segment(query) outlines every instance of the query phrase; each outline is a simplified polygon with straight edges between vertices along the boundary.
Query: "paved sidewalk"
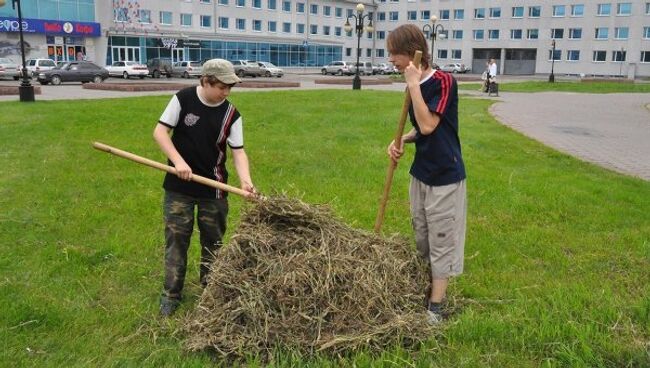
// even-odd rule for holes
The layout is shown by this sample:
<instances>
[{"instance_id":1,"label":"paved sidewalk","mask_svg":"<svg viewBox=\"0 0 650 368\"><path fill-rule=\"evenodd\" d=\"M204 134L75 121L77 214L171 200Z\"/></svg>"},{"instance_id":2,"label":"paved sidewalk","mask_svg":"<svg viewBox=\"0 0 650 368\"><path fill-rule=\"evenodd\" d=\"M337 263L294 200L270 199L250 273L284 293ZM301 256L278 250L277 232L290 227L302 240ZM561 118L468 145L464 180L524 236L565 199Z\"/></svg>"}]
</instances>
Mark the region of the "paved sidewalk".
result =
<instances>
[{"instance_id":1,"label":"paved sidewalk","mask_svg":"<svg viewBox=\"0 0 650 368\"><path fill-rule=\"evenodd\" d=\"M647 107L650 103L650 94L637 93L593 94L558 92L542 92L538 93L501 93L498 99L502 101L491 106L490 112L497 120L528 136L560 151L613 170L650 181L650 111Z\"/></svg>"}]
</instances>

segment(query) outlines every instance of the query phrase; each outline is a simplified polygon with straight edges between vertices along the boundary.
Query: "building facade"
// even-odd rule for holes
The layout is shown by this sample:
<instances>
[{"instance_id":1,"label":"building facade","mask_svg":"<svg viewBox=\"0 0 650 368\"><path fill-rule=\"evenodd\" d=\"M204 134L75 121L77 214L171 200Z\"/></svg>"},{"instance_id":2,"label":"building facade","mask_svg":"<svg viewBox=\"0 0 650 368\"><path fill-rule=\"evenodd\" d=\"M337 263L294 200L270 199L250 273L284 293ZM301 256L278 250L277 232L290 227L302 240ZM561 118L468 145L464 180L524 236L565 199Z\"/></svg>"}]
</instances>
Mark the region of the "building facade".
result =
<instances>
[{"instance_id":1,"label":"building facade","mask_svg":"<svg viewBox=\"0 0 650 368\"><path fill-rule=\"evenodd\" d=\"M141 61L161 57L175 60L202 60L217 57L233 60L246 59L269 61L284 67L318 67L335 60L354 60L357 55L357 34L345 31L344 23L354 13L357 2L338 0L21 0L29 57L45 57L61 60L83 57L105 64L120 60ZM497 58L500 74L548 74L553 67L556 74L650 77L650 1L564 1L410 0L364 0L365 12L372 17L372 32L363 32L360 39L360 61L387 62L386 39L391 30L401 24L412 23L422 27L430 40L430 17L437 16L434 58L438 64L457 62L466 64L479 73L489 58ZM19 52L16 13L8 3L0 11L0 54L14 58Z\"/></svg>"}]
</instances>

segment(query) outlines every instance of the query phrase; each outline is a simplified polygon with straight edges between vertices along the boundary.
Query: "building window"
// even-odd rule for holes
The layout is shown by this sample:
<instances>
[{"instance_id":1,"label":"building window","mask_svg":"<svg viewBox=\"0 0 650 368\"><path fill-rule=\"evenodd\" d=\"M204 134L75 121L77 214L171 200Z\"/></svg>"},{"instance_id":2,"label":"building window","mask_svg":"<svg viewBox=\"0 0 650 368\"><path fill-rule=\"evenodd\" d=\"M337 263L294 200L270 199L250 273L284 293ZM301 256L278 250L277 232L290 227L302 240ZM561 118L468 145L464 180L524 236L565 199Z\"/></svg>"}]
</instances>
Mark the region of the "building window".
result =
<instances>
[{"instance_id":1,"label":"building window","mask_svg":"<svg viewBox=\"0 0 650 368\"><path fill-rule=\"evenodd\" d=\"M310 4L310 14L313 15L318 15L318 5L316 4Z\"/></svg>"},{"instance_id":2,"label":"building window","mask_svg":"<svg viewBox=\"0 0 650 368\"><path fill-rule=\"evenodd\" d=\"M597 9L597 15L602 16L609 16L611 13L611 4L598 4Z\"/></svg>"},{"instance_id":3,"label":"building window","mask_svg":"<svg viewBox=\"0 0 650 368\"><path fill-rule=\"evenodd\" d=\"M476 40L483 40L484 38L484 30L480 29L478 30L473 30L473 39Z\"/></svg>"},{"instance_id":4,"label":"building window","mask_svg":"<svg viewBox=\"0 0 650 368\"><path fill-rule=\"evenodd\" d=\"M642 51L641 54L640 58L640 62L645 63L650 63L650 51Z\"/></svg>"},{"instance_id":5,"label":"building window","mask_svg":"<svg viewBox=\"0 0 650 368\"><path fill-rule=\"evenodd\" d=\"M431 17L430 12L429 10L424 10L420 12L420 19L423 21L429 21Z\"/></svg>"},{"instance_id":6,"label":"building window","mask_svg":"<svg viewBox=\"0 0 650 368\"><path fill-rule=\"evenodd\" d=\"M229 2L229 0L218 0L218 4L221 5L227 6Z\"/></svg>"},{"instance_id":7,"label":"building window","mask_svg":"<svg viewBox=\"0 0 650 368\"><path fill-rule=\"evenodd\" d=\"M242 31L246 29L246 20L241 18L237 18L236 21L236 29L238 30L242 30Z\"/></svg>"},{"instance_id":8,"label":"building window","mask_svg":"<svg viewBox=\"0 0 650 368\"><path fill-rule=\"evenodd\" d=\"M354 12L353 9L348 8L347 10L346 8L346 12L347 16L348 17L352 16Z\"/></svg>"},{"instance_id":9,"label":"building window","mask_svg":"<svg viewBox=\"0 0 650 368\"><path fill-rule=\"evenodd\" d=\"M114 11L114 21L117 22L126 22L129 20L128 17L128 8L115 8Z\"/></svg>"},{"instance_id":10,"label":"building window","mask_svg":"<svg viewBox=\"0 0 650 368\"><path fill-rule=\"evenodd\" d=\"M386 17L385 12L378 12L377 15L377 21L385 21L386 19Z\"/></svg>"},{"instance_id":11,"label":"building window","mask_svg":"<svg viewBox=\"0 0 650 368\"><path fill-rule=\"evenodd\" d=\"M494 8L489 8L489 14L490 18L500 18L501 16L501 8L499 7L492 7Z\"/></svg>"},{"instance_id":12,"label":"building window","mask_svg":"<svg viewBox=\"0 0 650 368\"><path fill-rule=\"evenodd\" d=\"M331 27L329 26L323 26L323 35L328 36L332 35L331 34Z\"/></svg>"},{"instance_id":13,"label":"building window","mask_svg":"<svg viewBox=\"0 0 650 368\"><path fill-rule=\"evenodd\" d=\"M531 18L539 18L541 15L541 6L530 6L528 9L528 16Z\"/></svg>"},{"instance_id":14,"label":"building window","mask_svg":"<svg viewBox=\"0 0 650 368\"><path fill-rule=\"evenodd\" d=\"M644 27L643 30L643 38L646 39L650 39L650 27Z\"/></svg>"},{"instance_id":15,"label":"building window","mask_svg":"<svg viewBox=\"0 0 650 368\"><path fill-rule=\"evenodd\" d=\"M578 4L576 5L572 5L571 8L571 16L574 17L582 17L584 14L584 5L582 4Z\"/></svg>"},{"instance_id":16,"label":"building window","mask_svg":"<svg viewBox=\"0 0 650 368\"><path fill-rule=\"evenodd\" d=\"M453 30L452 33L452 39L456 39L459 40L463 39L463 30Z\"/></svg>"},{"instance_id":17,"label":"building window","mask_svg":"<svg viewBox=\"0 0 650 368\"><path fill-rule=\"evenodd\" d=\"M261 9L262 7L261 0L252 0L252 8L257 9Z\"/></svg>"},{"instance_id":18,"label":"building window","mask_svg":"<svg viewBox=\"0 0 650 368\"><path fill-rule=\"evenodd\" d=\"M300 14L304 14L305 12L305 3L299 2L297 3L296 4L296 12Z\"/></svg>"},{"instance_id":19,"label":"building window","mask_svg":"<svg viewBox=\"0 0 650 368\"><path fill-rule=\"evenodd\" d=\"M300 34L304 34L305 32L305 24L299 23L297 23L296 26L296 33Z\"/></svg>"},{"instance_id":20,"label":"building window","mask_svg":"<svg viewBox=\"0 0 650 368\"><path fill-rule=\"evenodd\" d=\"M516 7L512 7L512 18L523 18L524 12L524 7L522 6L518 6Z\"/></svg>"},{"instance_id":21,"label":"building window","mask_svg":"<svg viewBox=\"0 0 650 368\"><path fill-rule=\"evenodd\" d=\"M549 55L548 59L549 61L551 60L560 61L561 59L561 54L562 54L561 50L557 49L553 50L549 50Z\"/></svg>"},{"instance_id":22,"label":"building window","mask_svg":"<svg viewBox=\"0 0 650 368\"><path fill-rule=\"evenodd\" d=\"M283 1L282 6L282 10L285 12L291 12L291 1Z\"/></svg>"},{"instance_id":23,"label":"building window","mask_svg":"<svg viewBox=\"0 0 650 368\"><path fill-rule=\"evenodd\" d=\"M630 38L629 37L629 28L627 27L616 27L615 30L615 39L621 39L621 40Z\"/></svg>"},{"instance_id":24,"label":"building window","mask_svg":"<svg viewBox=\"0 0 650 368\"><path fill-rule=\"evenodd\" d=\"M283 22L283 33L291 33L291 23L289 22Z\"/></svg>"},{"instance_id":25,"label":"building window","mask_svg":"<svg viewBox=\"0 0 650 368\"><path fill-rule=\"evenodd\" d=\"M562 39L564 34L564 29L560 28L553 28L555 29L551 29L551 38L554 39Z\"/></svg>"},{"instance_id":26,"label":"building window","mask_svg":"<svg viewBox=\"0 0 650 368\"><path fill-rule=\"evenodd\" d=\"M491 29L493 30L488 30L488 39L491 40L498 40L499 38L499 30L497 29Z\"/></svg>"},{"instance_id":27,"label":"building window","mask_svg":"<svg viewBox=\"0 0 650 368\"><path fill-rule=\"evenodd\" d=\"M262 22L263 21L254 19L253 21L252 19L252 30L256 32L261 32L262 30Z\"/></svg>"},{"instance_id":28,"label":"building window","mask_svg":"<svg viewBox=\"0 0 650 368\"><path fill-rule=\"evenodd\" d=\"M581 39L582 35L582 29L580 28L570 28L569 31L569 39Z\"/></svg>"},{"instance_id":29,"label":"building window","mask_svg":"<svg viewBox=\"0 0 650 368\"><path fill-rule=\"evenodd\" d=\"M645 13L646 15L650 15L650 2L647 2L645 5Z\"/></svg>"},{"instance_id":30,"label":"building window","mask_svg":"<svg viewBox=\"0 0 650 368\"><path fill-rule=\"evenodd\" d=\"M442 20L449 20L450 18L450 12L448 9L444 9L439 11L439 18Z\"/></svg>"},{"instance_id":31,"label":"building window","mask_svg":"<svg viewBox=\"0 0 650 368\"><path fill-rule=\"evenodd\" d=\"M605 62L606 60L606 51L602 51L598 50L600 51L594 51L593 54L593 59L591 59L595 62Z\"/></svg>"},{"instance_id":32,"label":"building window","mask_svg":"<svg viewBox=\"0 0 650 368\"><path fill-rule=\"evenodd\" d=\"M462 50L456 49L452 49L451 52L451 59L458 60L462 59Z\"/></svg>"},{"instance_id":33,"label":"building window","mask_svg":"<svg viewBox=\"0 0 650 368\"><path fill-rule=\"evenodd\" d=\"M537 29L527 29L527 39L538 39L539 37L539 30Z\"/></svg>"},{"instance_id":34,"label":"building window","mask_svg":"<svg viewBox=\"0 0 650 368\"><path fill-rule=\"evenodd\" d=\"M624 62L626 59L626 50L622 49L624 50L616 50L612 52L612 61L615 62Z\"/></svg>"},{"instance_id":35,"label":"building window","mask_svg":"<svg viewBox=\"0 0 650 368\"><path fill-rule=\"evenodd\" d=\"M200 3L206 4L210 4L211 2L211 0L200 0Z\"/></svg>"},{"instance_id":36,"label":"building window","mask_svg":"<svg viewBox=\"0 0 650 368\"><path fill-rule=\"evenodd\" d=\"M567 61L579 61L580 57L580 51L578 50L568 50L567 53Z\"/></svg>"},{"instance_id":37,"label":"building window","mask_svg":"<svg viewBox=\"0 0 650 368\"><path fill-rule=\"evenodd\" d=\"M171 25L172 23L172 13L167 11L161 11L159 14L159 20L160 24L165 25Z\"/></svg>"},{"instance_id":38,"label":"building window","mask_svg":"<svg viewBox=\"0 0 650 368\"><path fill-rule=\"evenodd\" d=\"M372 50L373 49L369 48L367 49L366 50L366 57L370 58L372 55Z\"/></svg>"},{"instance_id":39,"label":"building window","mask_svg":"<svg viewBox=\"0 0 650 368\"><path fill-rule=\"evenodd\" d=\"M340 18L342 18L343 13L343 9L339 7L335 7L335 17Z\"/></svg>"},{"instance_id":40,"label":"building window","mask_svg":"<svg viewBox=\"0 0 650 368\"><path fill-rule=\"evenodd\" d=\"M553 17L564 17L565 15L565 6L563 5L554 5L552 9L553 13Z\"/></svg>"},{"instance_id":41,"label":"building window","mask_svg":"<svg viewBox=\"0 0 650 368\"><path fill-rule=\"evenodd\" d=\"M318 26L316 25L310 25L310 34L312 35L316 35L318 34L317 30Z\"/></svg>"},{"instance_id":42,"label":"building window","mask_svg":"<svg viewBox=\"0 0 650 368\"><path fill-rule=\"evenodd\" d=\"M150 24L151 22L151 12L150 10L140 9L139 12L139 19L140 23L146 24Z\"/></svg>"},{"instance_id":43,"label":"building window","mask_svg":"<svg viewBox=\"0 0 650 368\"><path fill-rule=\"evenodd\" d=\"M192 24L192 14L182 13L180 15L180 22L181 26L190 27Z\"/></svg>"},{"instance_id":44,"label":"building window","mask_svg":"<svg viewBox=\"0 0 650 368\"><path fill-rule=\"evenodd\" d=\"M416 21L417 19L417 11L407 11L407 20L412 21Z\"/></svg>"},{"instance_id":45,"label":"building window","mask_svg":"<svg viewBox=\"0 0 650 368\"><path fill-rule=\"evenodd\" d=\"M595 38L601 40L607 39L608 37L608 28L606 27L600 27L595 29Z\"/></svg>"},{"instance_id":46,"label":"building window","mask_svg":"<svg viewBox=\"0 0 650 368\"><path fill-rule=\"evenodd\" d=\"M518 40L523 38L523 33L522 29L512 29L511 32L511 39L513 39Z\"/></svg>"},{"instance_id":47,"label":"building window","mask_svg":"<svg viewBox=\"0 0 650 368\"><path fill-rule=\"evenodd\" d=\"M385 57L385 50L380 48L381 49L376 49L375 54L375 56L381 58Z\"/></svg>"},{"instance_id":48,"label":"building window","mask_svg":"<svg viewBox=\"0 0 650 368\"><path fill-rule=\"evenodd\" d=\"M229 27L229 18L225 17L219 17L218 20L219 28L222 29L228 29Z\"/></svg>"},{"instance_id":49,"label":"building window","mask_svg":"<svg viewBox=\"0 0 650 368\"><path fill-rule=\"evenodd\" d=\"M351 48L346 48L345 55L346 53L346 57L350 57L352 53Z\"/></svg>"},{"instance_id":50,"label":"building window","mask_svg":"<svg viewBox=\"0 0 650 368\"><path fill-rule=\"evenodd\" d=\"M272 10L276 10L277 8L277 1L275 0L268 0L267 3L267 5L268 9Z\"/></svg>"},{"instance_id":51,"label":"building window","mask_svg":"<svg viewBox=\"0 0 650 368\"><path fill-rule=\"evenodd\" d=\"M485 19L485 8L475 8L474 11L474 18L477 19Z\"/></svg>"},{"instance_id":52,"label":"building window","mask_svg":"<svg viewBox=\"0 0 650 368\"><path fill-rule=\"evenodd\" d=\"M275 21L269 21L268 20L267 25L268 32L275 33L277 32L277 22Z\"/></svg>"},{"instance_id":53,"label":"building window","mask_svg":"<svg viewBox=\"0 0 650 368\"><path fill-rule=\"evenodd\" d=\"M331 6L323 6L323 15L327 17L331 17Z\"/></svg>"},{"instance_id":54,"label":"building window","mask_svg":"<svg viewBox=\"0 0 650 368\"><path fill-rule=\"evenodd\" d=\"M237 7L245 7L245 0L235 0L235 3Z\"/></svg>"},{"instance_id":55,"label":"building window","mask_svg":"<svg viewBox=\"0 0 650 368\"><path fill-rule=\"evenodd\" d=\"M448 57L448 50L444 49L439 49L437 58L440 59L447 59Z\"/></svg>"},{"instance_id":56,"label":"building window","mask_svg":"<svg viewBox=\"0 0 650 368\"><path fill-rule=\"evenodd\" d=\"M200 24L202 28L210 28L212 27L211 20L211 16L205 15L200 15Z\"/></svg>"},{"instance_id":57,"label":"building window","mask_svg":"<svg viewBox=\"0 0 650 368\"><path fill-rule=\"evenodd\" d=\"M384 38L385 40L385 31L377 31L376 35L377 39L383 40Z\"/></svg>"},{"instance_id":58,"label":"building window","mask_svg":"<svg viewBox=\"0 0 650 368\"><path fill-rule=\"evenodd\" d=\"M342 36L342 27L338 26L336 26L335 29L335 36L339 37Z\"/></svg>"},{"instance_id":59,"label":"building window","mask_svg":"<svg viewBox=\"0 0 650 368\"><path fill-rule=\"evenodd\" d=\"M454 19L457 20L463 20L464 18L464 9L454 9Z\"/></svg>"},{"instance_id":60,"label":"building window","mask_svg":"<svg viewBox=\"0 0 650 368\"><path fill-rule=\"evenodd\" d=\"M620 16L627 16L631 15L631 3L618 3L617 6L617 15Z\"/></svg>"},{"instance_id":61,"label":"building window","mask_svg":"<svg viewBox=\"0 0 650 368\"><path fill-rule=\"evenodd\" d=\"M392 11L390 12L389 13L389 20L392 21L399 21L399 12L397 11Z\"/></svg>"}]
</instances>

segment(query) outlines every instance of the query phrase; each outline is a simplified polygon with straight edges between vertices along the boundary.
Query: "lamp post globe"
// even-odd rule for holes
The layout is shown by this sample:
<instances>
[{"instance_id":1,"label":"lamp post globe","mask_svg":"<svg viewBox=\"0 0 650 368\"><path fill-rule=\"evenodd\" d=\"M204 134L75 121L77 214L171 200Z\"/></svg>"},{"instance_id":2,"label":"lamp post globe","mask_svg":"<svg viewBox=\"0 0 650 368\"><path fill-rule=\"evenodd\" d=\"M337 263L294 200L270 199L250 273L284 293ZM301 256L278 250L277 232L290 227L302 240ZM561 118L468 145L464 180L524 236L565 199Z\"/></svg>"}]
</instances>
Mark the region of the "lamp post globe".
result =
<instances>
[{"instance_id":1,"label":"lamp post globe","mask_svg":"<svg viewBox=\"0 0 650 368\"><path fill-rule=\"evenodd\" d=\"M423 33L429 32L431 41L431 65L434 66L434 54L435 42L438 36L438 32L440 32L440 39L445 39L445 30L442 24L436 24L438 17L434 15L430 19L430 24L424 24L422 28Z\"/></svg>"}]
</instances>

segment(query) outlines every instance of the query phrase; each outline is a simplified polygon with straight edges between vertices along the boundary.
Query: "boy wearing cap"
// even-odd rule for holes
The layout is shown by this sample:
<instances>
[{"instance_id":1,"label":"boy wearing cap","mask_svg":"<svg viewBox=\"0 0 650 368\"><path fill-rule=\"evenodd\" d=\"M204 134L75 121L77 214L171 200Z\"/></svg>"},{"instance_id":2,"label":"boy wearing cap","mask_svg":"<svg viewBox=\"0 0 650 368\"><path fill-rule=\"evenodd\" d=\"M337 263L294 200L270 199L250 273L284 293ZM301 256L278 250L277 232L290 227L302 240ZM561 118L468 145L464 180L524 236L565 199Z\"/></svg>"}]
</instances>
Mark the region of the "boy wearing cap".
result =
<instances>
[{"instance_id":1,"label":"boy wearing cap","mask_svg":"<svg viewBox=\"0 0 650 368\"><path fill-rule=\"evenodd\" d=\"M201 250L200 281L205 288L210 263L221 244L226 227L226 219L228 211L227 193L190 181L194 173L226 184L228 175L225 165L227 152L226 145L231 148L233 163L243 189L252 195L256 193L250 175L248 158L244 149L242 119L238 111L227 99L232 87L241 80L236 76L233 66L228 60L212 59L205 62L199 86L186 87L175 94L162 114L154 130L154 138L172 165L176 168L177 174L166 174L163 185L165 192L163 207L166 245L164 258L165 274L160 306L160 314L167 317L174 312L180 303L187 265L187 254L194 225L194 212L197 207L196 219L199 227Z\"/></svg>"}]
</instances>

